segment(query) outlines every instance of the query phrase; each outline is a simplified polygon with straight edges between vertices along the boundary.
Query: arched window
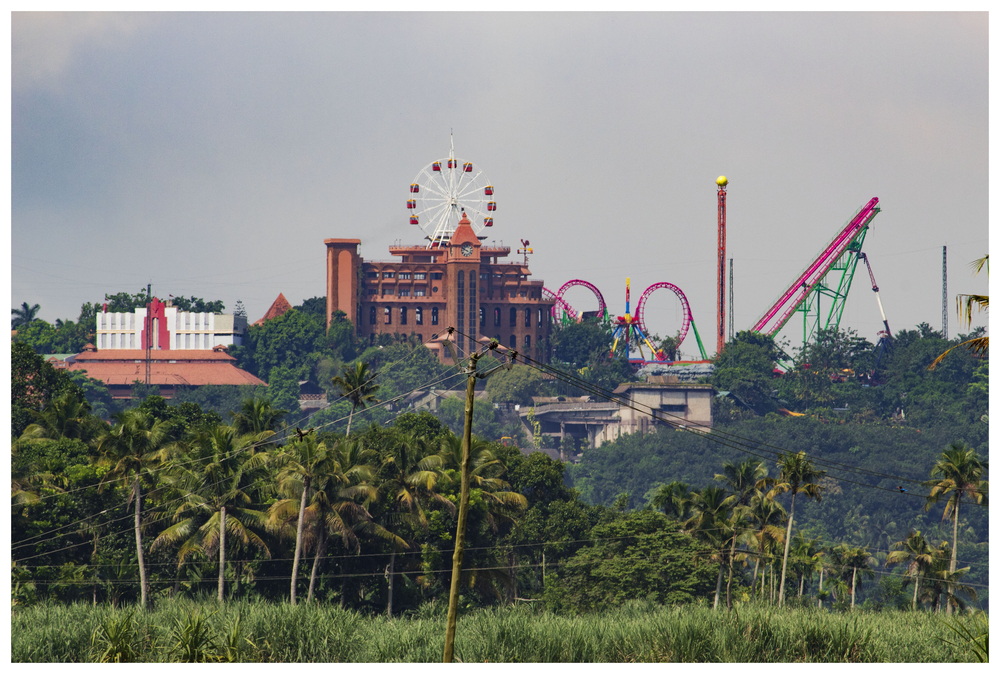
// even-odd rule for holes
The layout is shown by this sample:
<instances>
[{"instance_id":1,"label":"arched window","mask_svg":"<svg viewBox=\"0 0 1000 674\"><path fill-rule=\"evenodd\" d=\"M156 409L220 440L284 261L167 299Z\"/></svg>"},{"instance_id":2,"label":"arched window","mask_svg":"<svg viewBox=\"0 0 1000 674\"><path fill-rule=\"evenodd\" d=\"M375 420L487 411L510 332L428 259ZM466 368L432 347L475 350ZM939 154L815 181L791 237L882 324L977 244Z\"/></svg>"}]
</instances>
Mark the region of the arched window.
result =
<instances>
[{"instance_id":1,"label":"arched window","mask_svg":"<svg viewBox=\"0 0 1000 674\"><path fill-rule=\"evenodd\" d=\"M415 307L415 325L423 325L423 311L422 307Z\"/></svg>"},{"instance_id":2,"label":"arched window","mask_svg":"<svg viewBox=\"0 0 1000 674\"><path fill-rule=\"evenodd\" d=\"M439 309L433 306L431 314L431 325L438 325L439 321Z\"/></svg>"},{"instance_id":3,"label":"arched window","mask_svg":"<svg viewBox=\"0 0 1000 674\"><path fill-rule=\"evenodd\" d=\"M392 323L392 316L390 307L384 307L384 324L388 325Z\"/></svg>"},{"instance_id":4,"label":"arched window","mask_svg":"<svg viewBox=\"0 0 1000 674\"><path fill-rule=\"evenodd\" d=\"M525 327L531 327L531 308L524 308L524 323Z\"/></svg>"},{"instance_id":5,"label":"arched window","mask_svg":"<svg viewBox=\"0 0 1000 674\"><path fill-rule=\"evenodd\" d=\"M510 327L516 327L517 323L517 310L514 306L509 309Z\"/></svg>"},{"instance_id":6,"label":"arched window","mask_svg":"<svg viewBox=\"0 0 1000 674\"><path fill-rule=\"evenodd\" d=\"M524 346L525 350L526 350L530 349L531 345L531 336L526 334L524 337Z\"/></svg>"},{"instance_id":7,"label":"arched window","mask_svg":"<svg viewBox=\"0 0 1000 674\"><path fill-rule=\"evenodd\" d=\"M372 325L376 324L377 309L374 305L370 307L369 316L369 323Z\"/></svg>"},{"instance_id":8,"label":"arched window","mask_svg":"<svg viewBox=\"0 0 1000 674\"><path fill-rule=\"evenodd\" d=\"M509 340L510 348L512 349L516 349L517 347L517 339L515 334L511 334Z\"/></svg>"},{"instance_id":9,"label":"arched window","mask_svg":"<svg viewBox=\"0 0 1000 674\"><path fill-rule=\"evenodd\" d=\"M407 325L407 307L400 307L400 325Z\"/></svg>"},{"instance_id":10,"label":"arched window","mask_svg":"<svg viewBox=\"0 0 1000 674\"><path fill-rule=\"evenodd\" d=\"M543 309L540 307L538 310L537 325L541 327L543 324Z\"/></svg>"},{"instance_id":11,"label":"arched window","mask_svg":"<svg viewBox=\"0 0 1000 674\"><path fill-rule=\"evenodd\" d=\"M485 307L481 306L479 308L479 323L480 327L485 327L486 323L486 316Z\"/></svg>"},{"instance_id":12,"label":"arched window","mask_svg":"<svg viewBox=\"0 0 1000 674\"><path fill-rule=\"evenodd\" d=\"M498 328L501 324L501 310L498 306L494 310L494 326Z\"/></svg>"}]
</instances>

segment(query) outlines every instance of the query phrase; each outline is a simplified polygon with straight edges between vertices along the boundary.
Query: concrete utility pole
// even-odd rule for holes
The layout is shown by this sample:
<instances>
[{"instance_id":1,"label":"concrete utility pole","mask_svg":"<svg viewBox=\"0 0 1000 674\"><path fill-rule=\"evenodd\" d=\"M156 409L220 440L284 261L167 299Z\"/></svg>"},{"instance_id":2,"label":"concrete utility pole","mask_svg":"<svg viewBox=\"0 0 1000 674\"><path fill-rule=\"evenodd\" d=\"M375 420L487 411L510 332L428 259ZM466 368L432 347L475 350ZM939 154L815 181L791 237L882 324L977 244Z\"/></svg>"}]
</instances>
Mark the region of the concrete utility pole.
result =
<instances>
[{"instance_id":1,"label":"concrete utility pole","mask_svg":"<svg viewBox=\"0 0 1000 674\"><path fill-rule=\"evenodd\" d=\"M474 352L469 361L465 422L463 435L460 502L451 582L443 663L453 662L455 634L457 625L457 610L458 594L464 550L470 486L471 441L477 361L482 355Z\"/></svg>"}]
</instances>

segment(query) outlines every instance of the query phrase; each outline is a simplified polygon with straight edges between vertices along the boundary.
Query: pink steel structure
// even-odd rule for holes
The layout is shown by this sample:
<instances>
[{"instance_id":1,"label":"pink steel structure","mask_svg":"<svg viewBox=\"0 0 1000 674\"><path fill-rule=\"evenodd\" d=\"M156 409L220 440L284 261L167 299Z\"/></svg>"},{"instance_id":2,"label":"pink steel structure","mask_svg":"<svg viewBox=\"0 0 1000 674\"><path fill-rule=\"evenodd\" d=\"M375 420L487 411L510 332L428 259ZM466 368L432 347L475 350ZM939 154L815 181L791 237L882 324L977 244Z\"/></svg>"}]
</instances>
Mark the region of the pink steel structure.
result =
<instances>
[{"instance_id":1,"label":"pink steel structure","mask_svg":"<svg viewBox=\"0 0 1000 674\"><path fill-rule=\"evenodd\" d=\"M877 212L878 197L874 197L866 204L796 280L763 315L751 330L772 336L780 330L792 315L815 288L856 237L863 232Z\"/></svg>"},{"instance_id":2,"label":"pink steel structure","mask_svg":"<svg viewBox=\"0 0 1000 674\"><path fill-rule=\"evenodd\" d=\"M547 288L543 288L542 295L544 299L554 299L556 303L552 306L551 315L553 319L559 319L559 309L574 321L579 321L578 313L558 295Z\"/></svg>"},{"instance_id":3,"label":"pink steel structure","mask_svg":"<svg viewBox=\"0 0 1000 674\"><path fill-rule=\"evenodd\" d=\"M646 334L650 333L644 321L644 314L645 302L650 295L655 291L659 289L666 289L670 290L676 294L681 304L681 309L683 318L678 340L677 347L683 342L687 334L692 321L692 316L690 307L685 295L677 286L667 282L658 282L648 287L641 296L636 307L636 319L642 333Z\"/></svg>"},{"instance_id":4,"label":"pink steel structure","mask_svg":"<svg viewBox=\"0 0 1000 674\"><path fill-rule=\"evenodd\" d=\"M572 287L583 287L588 289L596 296L599 305L597 312L599 317L602 318L605 316L606 308L606 303L601 293L597 287L587 281L579 279L573 279L563 284L555 295L564 303L569 306L564 297L566 291ZM573 311L574 316L577 313Z\"/></svg>"}]
</instances>

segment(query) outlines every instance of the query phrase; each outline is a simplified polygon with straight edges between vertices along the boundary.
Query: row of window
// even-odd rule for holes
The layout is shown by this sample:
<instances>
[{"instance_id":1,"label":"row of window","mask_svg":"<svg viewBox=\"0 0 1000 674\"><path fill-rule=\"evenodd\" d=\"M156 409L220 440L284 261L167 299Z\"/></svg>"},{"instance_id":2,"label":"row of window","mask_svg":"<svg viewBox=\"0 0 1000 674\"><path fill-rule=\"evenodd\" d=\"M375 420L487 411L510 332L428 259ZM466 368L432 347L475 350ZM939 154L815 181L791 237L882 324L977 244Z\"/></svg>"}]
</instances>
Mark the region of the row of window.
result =
<instances>
[{"instance_id":1,"label":"row of window","mask_svg":"<svg viewBox=\"0 0 1000 674\"><path fill-rule=\"evenodd\" d=\"M397 277L401 280L426 280L429 275L425 272L399 272ZM381 278L388 279L396 278L396 272L392 271L381 272ZM366 272L366 278L376 279L380 277L380 272L374 271ZM444 274L440 272L432 272L429 277L433 280L441 280Z\"/></svg>"},{"instance_id":2,"label":"row of window","mask_svg":"<svg viewBox=\"0 0 1000 674\"><path fill-rule=\"evenodd\" d=\"M422 297L426 296L426 288L412 289L412 296L418 297ZM382 296L389 295L396 295L395 288L391 287L382 287ZM411 289L403 288L399 290L398 296L403 297L407 297L411 296ZM374 296L378 294L378 290L375 288L369 288L367 294L370 296Z\"/></svg>"},{"instance_id":3,"label":"row of window","mask_svg":"<svg viewBox=\"0 0 1000 674\"><path fill-rule=\"evenodd\" d=\"M519 314L523 315L523 327L531 327L532 321L532 308L526 308L522 310L512 306L509 310L509 327L517 327ZM416 325L423 325L424 317L423 307L414 307L414 317ZM408 307L399 307L399 325L407 325L408 319ZM392 325L392 307L383 307L383 324ZM378 312L376 306L369 306L369 324L374 326L377 322ZM501 310L498 306L493 313L493 325L498 328L501 324ZM486 310L482 305L479 309L479 327L486 327ZM435 306L431 311L431 325L438 325L439 319L439 309ZM545 315L543 308L537 308L537 325L543 325Z\"/></svg>"},{"instance_id":4,"label":"row of window","mask_svg":"<svg viewBox=\"0 0 1000 674\"><path fill-rule=\"evenodd\" d=\"M423 307L414 307L414 321L415 325L424 325L424 311ZM383 307L383 323L390 326L393 322L392 307ZM399 325L408 325L408 307L399 307ZM378 312L376 306L369 306L369 324L374 326L377 322ZM439 308L433 307L431 310L431 325L439 325Z\"/></svg>"}]
</instances>

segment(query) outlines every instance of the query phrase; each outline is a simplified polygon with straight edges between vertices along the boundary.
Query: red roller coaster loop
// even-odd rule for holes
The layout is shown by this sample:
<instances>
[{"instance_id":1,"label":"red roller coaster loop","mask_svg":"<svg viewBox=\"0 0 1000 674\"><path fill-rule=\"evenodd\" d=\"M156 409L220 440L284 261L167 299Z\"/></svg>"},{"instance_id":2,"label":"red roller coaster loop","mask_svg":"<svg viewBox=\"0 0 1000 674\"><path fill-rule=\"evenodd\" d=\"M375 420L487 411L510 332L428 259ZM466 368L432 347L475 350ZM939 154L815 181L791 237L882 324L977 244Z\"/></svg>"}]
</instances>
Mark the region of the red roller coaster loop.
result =
<instances>
[{"instance_id":1,"label":"red roller coaster loop","mask_svg":"<svg viewBox=\"0 0 1000 674\"><path fill-rule=\"evenodd\" d=\"M572 287L584 287L591 291L597 298L599 305L597 312L598 317L604 317L606 309L606 303L601 293L598 288L589 282L579 279L573 279L563 284L556 294L565 306L569 307L569 303L565 301L564 296L567 290ZM578 320L577 312L571 308L569 314Z\"/></svg>"},{"instance_id":2,"label":"red roller coaster loop","mask_svg":"<svg viewBox=\"0 0 1000 674\"><path fill-rule=\"evenodd\" d=\"M659 282L648 287L641 296L637 304L635 313L637 322L641 330L648 335L650 333L644 321L644 316L645 302L652 293L659 289L668 289L675 293L680 301L683 317L677 347L684 341L692 321L692 316L690 307L685 295L677 286L667 282Z\"/></svg>"}]
</instances>

